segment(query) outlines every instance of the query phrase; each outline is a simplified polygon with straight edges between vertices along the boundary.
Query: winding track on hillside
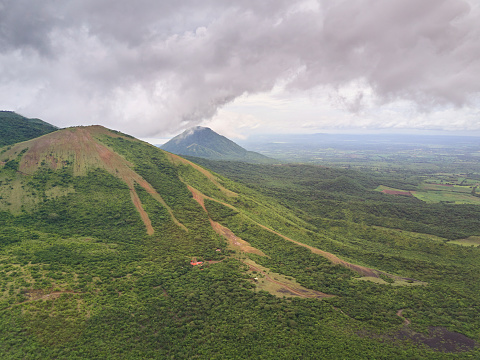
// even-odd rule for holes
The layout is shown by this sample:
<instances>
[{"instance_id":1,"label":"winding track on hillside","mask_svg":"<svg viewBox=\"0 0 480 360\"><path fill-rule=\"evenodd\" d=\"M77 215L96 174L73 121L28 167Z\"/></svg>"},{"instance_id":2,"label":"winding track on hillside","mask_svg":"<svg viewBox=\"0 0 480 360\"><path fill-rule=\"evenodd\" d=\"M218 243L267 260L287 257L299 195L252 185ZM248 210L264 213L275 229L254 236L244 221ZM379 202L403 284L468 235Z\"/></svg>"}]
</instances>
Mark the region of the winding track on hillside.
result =
<instances>
[{"instance_id":1,"label":"winding track on hillside","mask_svg":"<svg viewBox=\"0 0 480 360\"><path fill-rule=\"evenodd\" d=\"M313 253L320 255L326 258L334 264L338 264L345 267L350 269L364 276L374 277L378 278L380 273L384 273L367 267L366 267L350 263L339 258L335 255L330 253L300 242L290 238L275 231L249 218L253 222L264 229L281 237L286 240L308 249ZM204 210L208 213L203 200L207 199L218 202L223 205L236 210L234 206L225 203L214 199L203 194L199 191L191 186L187 185L192 194L194 199L201 205Z\"/></svg>"}]
</instances>

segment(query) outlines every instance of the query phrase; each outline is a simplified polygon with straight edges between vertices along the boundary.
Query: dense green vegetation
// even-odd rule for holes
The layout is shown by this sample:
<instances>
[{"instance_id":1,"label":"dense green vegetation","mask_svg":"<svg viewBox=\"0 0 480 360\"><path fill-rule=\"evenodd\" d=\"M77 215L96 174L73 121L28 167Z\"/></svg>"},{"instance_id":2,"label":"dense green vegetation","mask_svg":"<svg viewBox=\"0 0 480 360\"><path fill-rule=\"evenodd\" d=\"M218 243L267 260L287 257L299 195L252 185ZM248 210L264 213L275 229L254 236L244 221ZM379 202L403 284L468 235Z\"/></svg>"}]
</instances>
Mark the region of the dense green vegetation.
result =
<instances>
[{"instance_id":1,"label":"dense green vegetation","mask_svg":"<svg viewBox=\"0 0 480 360\"><path fill-rule=\"evenodd\" d=\"M49 124L39 119L29 119L10 111L0 111L0 147L31 139L57 130L55 126Z\"/></svg>"},{"instance_id":2,"label":"dense green vegetation","mask_svg":"<svg viewBox=\"0 0 480 360\"><path fill-rule=\"evenodd\" d=\"M480 228L480 205L456 205L441 203L426 203L413 197L393 196L374 191L379 185L383 185L407 191L416 190L423 179L417 175L391 174L379 174L365 171L361 172L352 170L306 165L260 165L208 160L196 158L192 160L205 166L220 174L243 183L254 189L277 199L284 205L292 209L301 217L318 227L323 227L326 219L351 221L360 224L394 228L435 235L452 240L477 235Z\"/></svg>"},{"instance_id":3,"label":"dense green vegetation","mask_svg":"<svg viewBox=\"0 0 480 360\"><path fill-rule=\"evenodd\" d=\"M466 233L479 236L476 221L463 206L452 208L452 222L465 215L474 224L465 230L455 224L448 233L437 219L426 224L424 234L408 232L408 226L419 227L423 221L402 213L399 208L413 209L420 205L426 220L444 212L440 206L426 205L413 198L393 198L390 209L382 209L388 204L385 195L374 191L380 182L369 174L334 169L286 166L269 167L222 163L216 167L249 186L218 176L215 183L186 162L175 162L162 150L117 133L94 137L119 155L165 200L166 207L138 182L129 188L121 167L113 169L106 164L92 168L83 176L74 176L75 160L54 170L45 163L31 177L18 173L18 166L3 166L0 170L0 182L0 194L10 191L14 181L31 201L17 213L0 212L0 357L6 359L133 359L156 358L242 359L249 358L467 359L480 356L478 349L432 335L439 330L460 333L480 343L478 310L480 302L480 249L446 244L448 234ZM302 286L336 296L324 299L277 297L256 288L243 258L248 258L276 273L295 278ZM334 254L350 262L384 271L383 284L363 280L360 275L290 241L285 237ZM220 223L267 255L235 253L212 228L209 218ZM417 184L413 178L383 179L381 184L407 190ZM154 230L150 236L132 200L133 191L137 194ZM422 281L422 285L398 286L386 273ZM205 195L205 212L186 186L191 186ZM391 228L372 226L383 217L392 222ZM202 267L189 265L193 257L205 262ZM367 192L363 208L359 197ZM432 347L422 344L432 337ZM218 184L237 194L225 192ZM23 153L15 161L21 165ZM412 322L404 326L404 317Z\"/></svg>"}]
</instances>

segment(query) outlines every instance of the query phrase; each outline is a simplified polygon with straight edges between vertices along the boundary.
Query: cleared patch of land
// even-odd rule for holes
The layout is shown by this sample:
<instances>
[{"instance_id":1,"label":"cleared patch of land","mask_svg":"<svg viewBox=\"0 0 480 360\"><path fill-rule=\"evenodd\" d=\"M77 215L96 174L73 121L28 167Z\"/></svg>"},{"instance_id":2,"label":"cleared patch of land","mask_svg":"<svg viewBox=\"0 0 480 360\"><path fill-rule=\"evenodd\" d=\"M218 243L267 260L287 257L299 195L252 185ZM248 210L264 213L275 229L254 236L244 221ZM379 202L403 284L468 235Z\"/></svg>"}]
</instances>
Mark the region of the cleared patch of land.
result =
<instances>
[{"instance_id":1,"label":"cleared patch of land","mask_svg":"<svg viewBox=\"0 0 480 360\"><path fill-rule=\"evenodd\" d=\"M471 236L471 237L464 239L452 240L447 243L454 244L465 246L473 246L475 247L480 246L480 236Z\"/></svg>"},{"instance_id":2,"label":"cleared patch of land","mask_svg":"<svg viewBox=\"0 0 480 360\"><path fill-rule=\"evenodd\" d=\"M69 294L74 294L77 292L66 290L61 291L57 291L39 290L28 290L24 292L24 294L28 299L27 301L45 300L49 300L59 298L62 294L71 293Z\"/></svg>"},{"instance_id":3,"label":"cleared patch of land","mask_svg":"<svg viewBox=\"0 0 480 360\"><path fill-rule=\"evenodd\" d=\"M383 185L379 185L375 190L386 194L389 195L409 196L413 196L413 194L409 191L402 190L389 187Z\"/></svg>"},{"instance_id":4,"label":"cleared patch of land","mask_svg":"<svg viewBox=\"0 0 480 360\"><path fill-rule=\"evenodd\" d=\"M248 273L252 274L252 280L255 282L257 290L264 290L278 297L292 297L315 298L321 299L322 298L334 297L334 295L326 294L318 291L305 288L296 282L295 279L276 273L272 272L268 269L256 263L250 259L244 259L243 262L249 266Z\"/></svg>"}]
</instances>

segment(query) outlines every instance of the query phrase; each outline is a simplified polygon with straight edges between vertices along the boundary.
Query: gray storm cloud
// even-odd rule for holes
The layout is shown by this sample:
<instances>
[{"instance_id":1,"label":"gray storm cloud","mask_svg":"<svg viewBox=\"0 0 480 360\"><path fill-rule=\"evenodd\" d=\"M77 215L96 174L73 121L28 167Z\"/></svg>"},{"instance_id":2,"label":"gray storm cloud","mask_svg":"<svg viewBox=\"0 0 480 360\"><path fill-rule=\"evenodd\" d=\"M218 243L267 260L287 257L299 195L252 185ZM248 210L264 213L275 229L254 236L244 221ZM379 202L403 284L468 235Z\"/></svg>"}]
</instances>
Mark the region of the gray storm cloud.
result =
<instances>
[{"instance_id":1,"label":"gray storm cloud","mask_svg":"<svg viewBox=\"0 0 480 360\"><path fill-rule=\"evenodd\" d=\"M476 3L460 0L421 0L286 1L280 0L208 1L92 0L72 1L50 0L0 0L0 105L47 120L60 126L99 123L139 136L150 136L173 133L212 117L218 109L245 93L253 94L270 90L282 81L288 91L306 91L322 86L337 89L354 81L359 81L372 89L379 103L402 99L414 101L424 110L439 105L467 106L480 91L480 14ZM360 109L363 95L360 91L349 105L352 110Z\"/></svg>"}]
</instances>

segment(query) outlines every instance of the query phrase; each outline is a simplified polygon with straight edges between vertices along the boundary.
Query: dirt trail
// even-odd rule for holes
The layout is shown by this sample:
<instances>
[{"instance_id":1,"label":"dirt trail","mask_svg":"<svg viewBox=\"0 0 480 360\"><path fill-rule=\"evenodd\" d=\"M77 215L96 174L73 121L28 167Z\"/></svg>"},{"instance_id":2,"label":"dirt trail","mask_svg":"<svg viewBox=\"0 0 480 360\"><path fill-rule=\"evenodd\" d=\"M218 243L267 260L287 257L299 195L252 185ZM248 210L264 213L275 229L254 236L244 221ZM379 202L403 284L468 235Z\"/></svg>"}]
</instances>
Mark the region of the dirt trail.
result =
<instances>
[{"instance_id":1,"label":"dirt trail","mask_svg":"<svg viewBox=\"0 0 480 360\"><path fill-rule=\"evenodd\" d=\"M272 283L279 285L281 288L278 292L289 293L304 298L325 298L334 296L317 291L301 287L299 288L295 288L283 282L274 279L259 267L251 264L252 261L247 262L240 260L244 263L249 266L251 271L256 271L263 275L266 281ZM251 246L248 242L238 237L229 229L216 222L209 218L212 228L219 234L227 239L231 247L241 252L256 254L262 256L268 256L260 250ZM208 198L199 191L192 187L187 185L189 190L192 192L193 197L201 206L204 210L208 213L204 203L205 198ZM274 290L272 294L279 296ZM231 207L233 207L225 203L224 205ZM214 261L210 261L207 263L215 263Z\"/></svg>"},{"instance_id":2,"label":"dirt trail","mask_svg":"<svg viewBox=\"0 0 480 360\"><path fill-rule=\"evenodd\" d=\"M192 194L194 199L195 200L201 205L204 210L208 213L208 212L205 206L204 201L205 199L214 201L223 205L236 211L238 211L235 207L229 204L215 199L205 195L198 190L189 185L186 184L188 189Z\"/></svg>"},{"instance_id":3,"label":"dirt trail","mask_svg":"<svg viewBox=\"0 0 480 360\"><path fill-rule=\"evenodd\" d=\"M404 320L404 325L407 326L411 324L411 321L403 316L403 311L406 309L401 309L397 311L396 315Z\"/></svg>"},{"instance_id":4,"label":"dirt trail","mask_svg":"<svg viewBox=\"0 0 480 360\"><path fill-rule=\"evenodd\" d=\"M338 264L354 271L364 276L368 276L378 278L381 272L370 268L358 265L352 264L339 258L335 255L303 243L299 242L277 232L251 219L250 220L259 226L289 241L309 249L313 253L323 256L335 264ZM192 192L193 197L202 207L207 212L204 202L205 198L218 202L223 205L236 210L234 206L225 203L206 196L196 189L187 185L188 189ZM212 221L212 226L216 225L217 229L214 228L217 232L225 236L230 236L232 235L227 235L230 230L217 223ZM250 247L254 250L261 251L252 247ZM227 230L220 229L219 227L226 229Z\"/></svg>"},{"instance_id":5,"label":"dirt trail","mask_svg":"<svg viewBox=\"0 0 480 360\"><path fill-rule=\"evenodd\" d=\"M262 256L268 256L260 250L256 248L251 246L248 242L242 239L237 236L229 229L214 221L210 219L211 224L213 229L219 234L225 237L229 242L232 247L240 251L247 253L251 253L256 254Z\"/></svg>"},{"instance_id":6,"label":"dirt trail","mask_svg":"<svg viewBox=\"0 0 480 360\"><path fill-rule=\"evenodd\" d=\"M261 224L256 223L261 227L283 238L288 241L292 242L296 244L304 247L308 249L313 253L318 254L326 258L332 262L332 263L341 265L354 271L362 275L367 276L374 277L378 278L380 272L376 270L366 267L358 265L353 264L345 261L339 258L335 255L330 253L294 240L283 235Z\"/></svg>"},{"instance_id":7,"label":"dirt trail","mask_svg":"<svg viewBox=\"0 0 480 360\"><path fill-rule=\"evenodd\" d=\"M193 163L177 155L170 153L166 154L170 156L171 160L174 164L177 163L181 163L189 165L201 173L205 176L226 195L230 197L234 197L239 195L238 194L232 191L227 189L219 183L216 177L211 173L205 169L196 164Z\"/></svg>"},{"instance_id":8,"label":"dirt trail","mask_svg":"<svg viewBox=\"0 0 480 360\"><path fill-rule=\"evenodd\" d=\"M132 198L138 199L134 203L137 209L141 215L147 228L147 232L151 235L154 231L147 213L145 212L137 195L134 189L135 182L139 185L157 201L166 208L172 219L176 225L188 232L188 229L176 219L171 208L169 207L161 196L150 184L131 168L131 164L112 150L101 144L97 143L97 151L107 171L120 178L129 186Z\"/></svg>"},{"instance_id":9,"label":"dirt trail","mask_svg":"<svg viewBox=\"0 0 480 360\"><path fill-rule=\"evenodd\" d=\"M189 185L187 185L188 190L192 193L194 200L198 202L204 210L204 211L208 213L204 203L204 200L206 196L201 193L201 192L194 188Z\"/></svg>"},{"instance_id":10,"label":"dirt trail","mask_svg":"<svg viewBox=\"0 0 480 360\"><path fill-rule=\"evenodd\" d=\"M219 234L226 238L229 242L232 247L237 250L248 253L253 253L262 256L268 256L260 250L253 247L246 241L242 239L237 236L228 228L223 226L219 223L214 221L210 218L209 218L212 228ZM187 185L188 189L192 193L194 200L196 200L208 215L208 213L204 203L205 198L215 200L204 195L199 191L191 186Z\"/></svg>"},{"instance_id":11,"label":"dirt trail","mask_svg":"<svg viewBox=\"0 0 480 360\"><path fill-rule=\"evenodd\" d=\"M145 211L138 196L138 195L134 189L130 189L130 193L132 201L140 215L142 220L146 227L148 236L149 235L153 235L154 231L153 227L147 213Z\"/></svg>"}]
</instances>

